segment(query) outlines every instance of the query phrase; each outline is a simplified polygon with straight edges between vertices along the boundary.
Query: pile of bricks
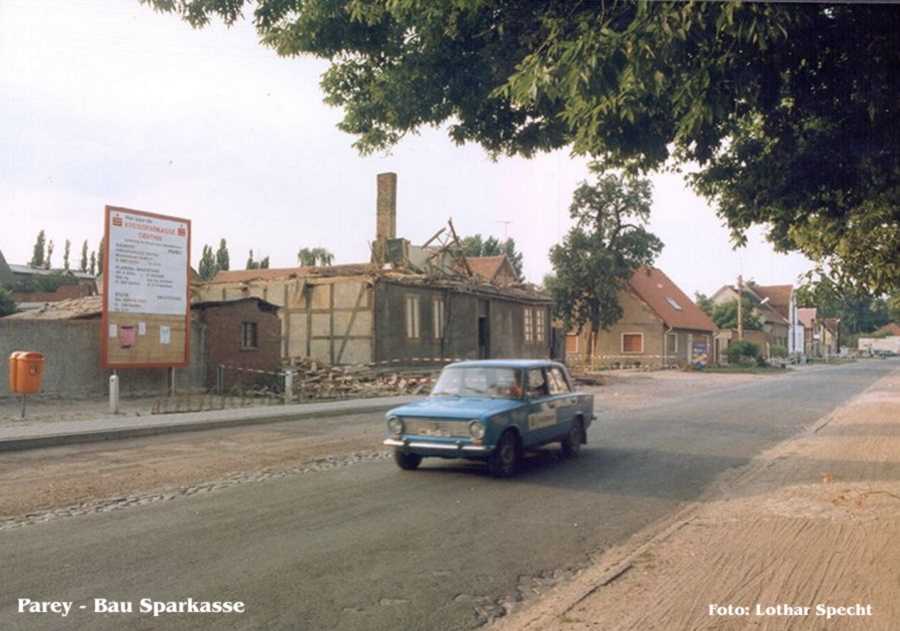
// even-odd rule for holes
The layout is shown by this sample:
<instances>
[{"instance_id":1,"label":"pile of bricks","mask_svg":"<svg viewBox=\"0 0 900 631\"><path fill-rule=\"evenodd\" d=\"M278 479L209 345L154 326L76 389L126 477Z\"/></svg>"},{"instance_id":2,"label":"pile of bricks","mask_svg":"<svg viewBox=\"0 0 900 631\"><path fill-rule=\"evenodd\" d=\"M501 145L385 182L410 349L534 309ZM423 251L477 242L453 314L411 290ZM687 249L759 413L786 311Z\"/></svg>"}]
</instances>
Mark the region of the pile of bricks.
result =
<instances>
[{"instance_id":1,"label":"pile of bricks","mask_svg":"<svg viewBox=\"0 0 900 631\"><path fill-rule=\"evenodd\" d=\"M328 366L320 362L305 359L294 362L294 395L297 400L316 399L366 398L368 397L429 394L435 379L435 372L420 370L413 372L381 372L359 367Z\"/></svg>"}]
</instances>

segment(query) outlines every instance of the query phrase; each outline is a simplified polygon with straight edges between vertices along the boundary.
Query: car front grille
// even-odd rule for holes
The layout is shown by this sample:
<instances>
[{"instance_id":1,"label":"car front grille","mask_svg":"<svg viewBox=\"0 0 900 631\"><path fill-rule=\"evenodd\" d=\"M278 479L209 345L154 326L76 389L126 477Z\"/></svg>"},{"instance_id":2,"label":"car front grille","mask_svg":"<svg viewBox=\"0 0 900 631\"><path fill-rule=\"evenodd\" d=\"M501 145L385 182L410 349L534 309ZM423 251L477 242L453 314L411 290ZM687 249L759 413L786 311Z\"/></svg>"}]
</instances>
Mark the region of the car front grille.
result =
<instances>
[{"instance_id":1,"label":"car front grille","mask_svg":"<svg viewBox=\"0 0 900 631\"><path fill-rule=\"evenodd\" d=\"M468 424L465 420L445 420L424 418L406 417L403 418L405 434L429 436L454 437L469 437Z\"/></svg>"}]
</instances>

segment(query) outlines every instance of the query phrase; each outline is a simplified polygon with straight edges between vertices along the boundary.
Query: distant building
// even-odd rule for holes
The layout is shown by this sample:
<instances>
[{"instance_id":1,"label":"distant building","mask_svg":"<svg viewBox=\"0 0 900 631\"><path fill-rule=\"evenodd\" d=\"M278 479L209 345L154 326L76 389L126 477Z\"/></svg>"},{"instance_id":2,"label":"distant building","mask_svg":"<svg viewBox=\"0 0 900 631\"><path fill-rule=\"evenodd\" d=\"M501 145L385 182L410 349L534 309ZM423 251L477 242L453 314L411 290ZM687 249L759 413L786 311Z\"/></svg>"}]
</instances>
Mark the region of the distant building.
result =
<instances>
[{"instance_id":1,"label":"distant building","mask_svg":"<svg viewBox=\"0 0 900 631\"><path fill-rule=\"evenodd\" d=\"M764 356L768 357L772 346L782 347L787 351L790 346L790 334L791 330L790 313L793 289L791 285L780 285L764 286L748 281L743 288L743 295L751 304L752 314L762 322L762 334L754 334L752 340L760 346ZM714 305L723 305L737 301L739 293L737 287L730 285L725 285L715 292L710 298ZM737 339L736 332L723 331L720 335L720 346L723 353L727 345L722 341ZM744 336L748 335L750 331L744 330Z\"/></svg>"},{"instance_id":2,"label":"distant building","mask_svg":"<svg viewBox=\"0 0 900 631\"><path fill-rule=\"evenodd\" d=\"M499 256L467 257L467 262L472 272L487 282L496 285L503 286L515 284L518 282L514 268L506 255L497 255Z\"/></svg>"},{"instance_id":3,"label":"distant building","mask_svg":"<svg viewBox=\"0 0 900 631\"><path fill-rule=\"evenodd\" d=\"M49 302L55 302L91 296L97 293L96 279L90 273L73 270L36 268L26 265L9 264L0 251L0 287L13 291L13 297L20 309L30 309Z\"/></svg>"},{"instance_id":4,"label":"distant building","mask_svg":"<svg viewBox=\"0 0 900 631\"><path fill-rule=\"evenodd\" d=\"M593 348L589 347L590 331L585 328L580 332L571 331L566 337L566 358L573 364L588 364L595 367L633 366L682 366L693 363L708 363L713 361L713 338L716 328L710 318L672 281L660 269L643 266L634 272L626 289L619 292L618 299L623 311L622 318L607 330L601 330L595 338Z\"/></svg>"},{"instance_id":5,"label":"distant building","mask_svg":"<svg viewBox=\"0 0 900 631\"><path fill-rule=\"evenodd\" d=\"M900 354L900 326L896 323L889 323L876 331L864 337L860 336L858 339L858 350L863 353L868 354L879 352L887 352Z\"/></svg>"},{"instance_id":6,"label":"distant building","mask_svg":"<svg viewBox=\"0 0 900 631\"><path fill-rule=\"evenodd\" d=\"M15 279L13 273L3 255L2 251L0 251L0 288L8 289L12 289Z\"/></svg>"}]
</instances>

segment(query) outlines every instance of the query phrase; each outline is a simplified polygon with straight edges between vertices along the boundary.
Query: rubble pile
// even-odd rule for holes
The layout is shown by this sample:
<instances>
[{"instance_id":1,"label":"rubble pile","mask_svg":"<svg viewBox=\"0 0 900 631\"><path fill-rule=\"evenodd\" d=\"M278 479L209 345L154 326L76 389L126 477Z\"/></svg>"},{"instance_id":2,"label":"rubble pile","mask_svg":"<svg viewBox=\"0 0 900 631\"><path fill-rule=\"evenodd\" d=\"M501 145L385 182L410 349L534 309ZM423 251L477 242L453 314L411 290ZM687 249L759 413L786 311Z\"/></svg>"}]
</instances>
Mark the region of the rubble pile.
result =
<instances>
[{"instance_id":1,"label":"rubble pile","mask_svg":"<svg viewBox=\"0 0 900 631\"><path fill-rule=\"evenodd\" d=\"M368 367L348 366L331 366L310 359L302 359L293 361L294 379L294 395L297 400L315 399L364 398L381 396L420 395L429 394L439 369L419 369L415 371L376 371Z\"/></svg>"}]
</instances>

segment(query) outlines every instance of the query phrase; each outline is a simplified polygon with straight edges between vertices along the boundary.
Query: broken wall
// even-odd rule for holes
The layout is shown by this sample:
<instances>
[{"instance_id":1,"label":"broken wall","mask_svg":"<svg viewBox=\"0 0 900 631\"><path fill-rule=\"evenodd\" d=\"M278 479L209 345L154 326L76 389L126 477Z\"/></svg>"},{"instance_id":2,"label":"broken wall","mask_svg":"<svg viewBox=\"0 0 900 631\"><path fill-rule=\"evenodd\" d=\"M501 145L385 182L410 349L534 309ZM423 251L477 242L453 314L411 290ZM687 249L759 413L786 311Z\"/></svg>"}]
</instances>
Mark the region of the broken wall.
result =
<instances>
[{"instance_id":1,"label":"broken wall","mask_svg":"<svg viewBox=\"0 0 900 631\"><path fill-rule=\"evenodd\" d=\"M304 282L301 291L291 294L289 303L283 315L283 331L286 341L286 357L307 357L330 364L363 364L373 361L373 290L367 278L318 278Z\"/></svg>"}]
</instances>

